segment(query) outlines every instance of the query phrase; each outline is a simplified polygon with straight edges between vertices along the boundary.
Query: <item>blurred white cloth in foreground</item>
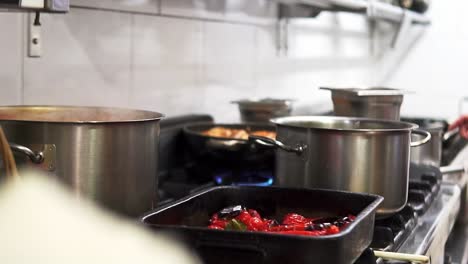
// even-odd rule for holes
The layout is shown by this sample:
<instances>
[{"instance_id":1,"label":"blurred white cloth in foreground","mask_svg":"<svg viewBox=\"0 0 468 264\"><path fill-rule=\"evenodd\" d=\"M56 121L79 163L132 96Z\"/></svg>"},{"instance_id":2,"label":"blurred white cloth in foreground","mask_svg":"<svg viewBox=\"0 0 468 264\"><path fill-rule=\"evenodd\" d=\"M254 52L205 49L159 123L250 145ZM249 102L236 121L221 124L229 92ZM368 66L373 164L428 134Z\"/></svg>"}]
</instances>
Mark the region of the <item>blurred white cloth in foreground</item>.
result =
<instances>
[{"instance_id":1,"label":"blurred white cloth in foreground","mask_svg":"<svg viewBox=\"0 0 468 264\"><path fill-rule=\"evenodd\" d=\"M158 237L133 223L116 218L87 202L74 199L62 186L43 177L29 177L5 184L0 189L0 263L11 264L36 263L58 264L89 263L136 263L140 264L153 263L199 263L198 259L173 241L165 237Z\"/></svg>"}]
</instances>

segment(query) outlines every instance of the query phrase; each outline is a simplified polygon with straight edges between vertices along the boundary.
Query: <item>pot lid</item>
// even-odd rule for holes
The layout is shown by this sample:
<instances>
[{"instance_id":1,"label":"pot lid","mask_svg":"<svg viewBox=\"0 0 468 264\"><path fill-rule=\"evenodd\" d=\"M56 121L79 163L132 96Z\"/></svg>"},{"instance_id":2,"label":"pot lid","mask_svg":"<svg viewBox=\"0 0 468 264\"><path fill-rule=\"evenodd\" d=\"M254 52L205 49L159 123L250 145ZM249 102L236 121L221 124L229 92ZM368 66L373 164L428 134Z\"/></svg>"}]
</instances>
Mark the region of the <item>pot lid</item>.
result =
<instances>
[{"instance_id":1,"label":"pot lid","mask_svg":"<svg viewBox=\"0 0 468 264\"><path fill-rule=\"evenodd\" d=\"M362 88L336 88L324 87L320 87L320 89L325 90L329 90L333 92L334 94L335 92L342 93L347 93L351 95L360 96L401 96L405 94L412 93L409 91L407 91L399 89L380 87Z\"/></svg>"}]
</instances>

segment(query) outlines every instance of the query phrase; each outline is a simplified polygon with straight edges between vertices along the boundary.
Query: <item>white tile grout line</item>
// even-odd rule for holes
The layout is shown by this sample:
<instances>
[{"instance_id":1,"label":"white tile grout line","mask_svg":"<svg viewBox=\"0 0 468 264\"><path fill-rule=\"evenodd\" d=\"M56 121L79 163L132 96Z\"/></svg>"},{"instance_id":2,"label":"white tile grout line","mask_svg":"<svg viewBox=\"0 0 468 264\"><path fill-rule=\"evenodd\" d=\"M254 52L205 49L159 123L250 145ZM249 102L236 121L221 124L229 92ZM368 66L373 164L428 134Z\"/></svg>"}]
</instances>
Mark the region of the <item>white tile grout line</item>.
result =
<instances>
[{"instance_id":1,"label":"white tile grout line","mask_svg":"<svg viewBox=\"0 0 468 264\"><path fill-rule=\"evenodd\" d=\"M20 62L21 67L20 68L21 73L20 84L20 98L19 103L24 106L25 88L25 71L26 55L26 51L28 43L25 42L27 41L26 33L27 35L28 33L27 24L26 22L28 18L28 14L21 14L21 20L20 26L21 30L20 39L21 43Z\"/></svg>"},{"instance_id":2,"label":"white tile grout line","mask_svg":"<svg viewBox=\"0 0 468 264\"><path fill-rule=\"evenodd\" d=\"M134 90L134 73L135 75L134 66L135 61L134 54L135 56L134 49L135 45L134 41L135 31L135 17L132 13L130 16L130 63L129 67L130 73L130 83L128 88L127 86L127 106L131 108L132 100L134 98L130 98L133 96Z\"/></svg>"},{"instance_id":3,"label":"white tile grout line","mask_svg":"<svg viewBox=\"0 0 468 264\"><path fill-rule=\"evenodd\" d=\"M158 3L157 6L157 14L160 15L161 15L162 7L162 0L158 0L157 3Z\"/></svg>"}]
</instances>

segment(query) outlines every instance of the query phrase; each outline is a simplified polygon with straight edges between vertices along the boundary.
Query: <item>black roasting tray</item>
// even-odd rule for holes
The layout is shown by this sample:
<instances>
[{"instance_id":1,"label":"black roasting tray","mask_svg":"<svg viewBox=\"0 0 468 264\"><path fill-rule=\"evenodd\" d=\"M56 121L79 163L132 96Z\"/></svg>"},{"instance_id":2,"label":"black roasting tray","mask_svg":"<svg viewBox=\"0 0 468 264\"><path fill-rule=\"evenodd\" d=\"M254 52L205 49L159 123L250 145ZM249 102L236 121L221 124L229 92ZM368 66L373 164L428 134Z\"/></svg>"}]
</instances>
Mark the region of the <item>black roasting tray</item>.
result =
<instances>
[{"instance_id":1,"label":"black roasting tray","mask_svg":"<svg viewBox=\"0 0 468 264\"><path fill-rule=\"evenodd\" d=\"M326 190L271 187L223 186L207 189L152 211L141 218L142 222L151 229L159 231L163 230L173 232L184 241L201 256L205 263L289 263L352 264L370 244L372 239L376 207L382 202L383 198L375 195ZM294 212L311 217L321 216L325 217L352 214L357 216L356 220L339 234L319 237L313 237L285 235L257 232L212 230L206 228L208 221L212 214L225 207L238 204L242 204L249 208L256 209L263 217L271 217L279 220L287 213Z\"/></svg>"}]
</instances>

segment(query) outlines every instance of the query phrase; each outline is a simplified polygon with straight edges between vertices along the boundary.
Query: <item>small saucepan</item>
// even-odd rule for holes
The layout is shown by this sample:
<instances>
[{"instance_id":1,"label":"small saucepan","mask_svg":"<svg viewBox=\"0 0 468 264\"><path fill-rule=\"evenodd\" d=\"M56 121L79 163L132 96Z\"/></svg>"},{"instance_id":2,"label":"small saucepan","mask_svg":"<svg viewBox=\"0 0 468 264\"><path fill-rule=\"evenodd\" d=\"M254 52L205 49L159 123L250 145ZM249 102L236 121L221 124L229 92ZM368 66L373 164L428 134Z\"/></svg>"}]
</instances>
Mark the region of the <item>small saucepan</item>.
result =
<instances>
[{"instance_id":1,"label":"small saucepan","mask_svg":"<svg viewBox=\"0 0 468 264\"><path fill-rule=\"evenodd\" d=\"M268 132L276 136L276 127L272 124L251 123L239 124L224 124L202 123L198 123L184 127L185 138L190 148L192 154L198 157L208 157L216 160L229 161L257 161L273 159L276 152L272 148L252 143L248 140L248 136L260 131L261 135L265 134L261 132ZM224 135L221 130L231 131L234 135L241 130L246 133L244 138L237 138L233 135L229 136ZM211 134L206 132L214 130L218 130ZM222 132L217 134L216 132Z\"/></svg>"}]
</instances>

